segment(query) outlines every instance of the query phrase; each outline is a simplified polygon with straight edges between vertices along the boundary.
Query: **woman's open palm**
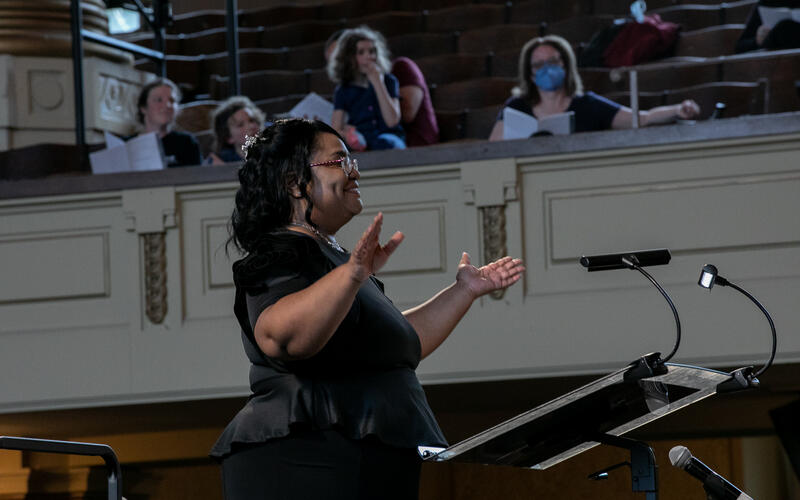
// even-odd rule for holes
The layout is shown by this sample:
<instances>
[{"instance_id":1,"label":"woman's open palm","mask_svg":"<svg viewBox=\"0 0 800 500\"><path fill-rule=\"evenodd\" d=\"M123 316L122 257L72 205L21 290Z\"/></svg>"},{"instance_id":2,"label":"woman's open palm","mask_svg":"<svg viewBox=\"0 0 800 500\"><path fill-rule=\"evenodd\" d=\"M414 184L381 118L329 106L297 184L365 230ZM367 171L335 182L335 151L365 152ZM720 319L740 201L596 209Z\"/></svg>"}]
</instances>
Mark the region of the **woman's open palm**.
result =
<instances>
[{"instance_id":1,"label":"woman's open palm","mask_svg":"<svg viewBox=\"0 0 800 500\"><path fill-rule=\"evenodd\" d=\"M466 286L476 298L496 290L503 289L515 283L521 278L525 268L522 264L521 259L517 259L507 256L478 268L471 264L470 255L464 252L458 267L456 280Z\"/></svg>"},{"instance_id":2,"label":"woman's open palm","mask_svg":"<svg viewBox=\"0 0 800 500\"><path fill-rule=\"evenodd\" d=\"M386 263L391 255L403 240L405 236L399 231L395 232L385 245L381 245L379 240L383 219L383 214L379 213L374 219L365 232L364 232L351 253L350 262L354 267L354 278L359 281L364 281L372 274L377 273Z\"/></svg>"}]
</instances>

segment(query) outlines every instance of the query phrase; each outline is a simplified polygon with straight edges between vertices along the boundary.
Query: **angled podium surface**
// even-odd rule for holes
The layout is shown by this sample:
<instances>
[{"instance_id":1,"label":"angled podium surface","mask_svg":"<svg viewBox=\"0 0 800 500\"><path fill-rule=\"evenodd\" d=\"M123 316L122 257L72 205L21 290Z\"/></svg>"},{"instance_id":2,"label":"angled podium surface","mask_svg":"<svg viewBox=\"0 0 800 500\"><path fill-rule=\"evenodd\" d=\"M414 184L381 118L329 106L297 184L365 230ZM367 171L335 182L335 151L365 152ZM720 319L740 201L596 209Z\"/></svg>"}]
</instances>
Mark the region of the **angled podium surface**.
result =
<instances>
[{"instance_id":1,"label":"angled podium surface","mask_svg":"<svg viewBox=\"0 0 800 500\"><path fill-rule=\"evenodd\" d=\"M715 394L718 385L731 379L731 374L695 366L667 363L659 365L659 373L652 376L637 376L635 362L630 365L486 430L447 448L420 447L419 451L423 459L430 461L453 461L545 469L607 441L661 417Z\"/></svg>"}]
</instances>

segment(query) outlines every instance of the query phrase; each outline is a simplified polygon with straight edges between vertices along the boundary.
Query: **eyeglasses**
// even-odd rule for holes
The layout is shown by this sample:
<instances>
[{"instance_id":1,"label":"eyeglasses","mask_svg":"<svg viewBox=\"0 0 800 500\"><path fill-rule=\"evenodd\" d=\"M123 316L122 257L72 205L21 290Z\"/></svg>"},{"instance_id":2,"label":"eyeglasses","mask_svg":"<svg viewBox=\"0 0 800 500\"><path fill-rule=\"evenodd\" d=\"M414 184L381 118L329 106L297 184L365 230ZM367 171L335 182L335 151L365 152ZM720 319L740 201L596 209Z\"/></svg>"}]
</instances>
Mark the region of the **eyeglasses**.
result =
<instances>
[{"instance_id":1,"label":"eyeglasses","mask_svg":"<svg viewBox=\"0 0 800 500\"><path fill-rule=\"evenodd\" d=\"M531 67L534 72L541 68L545 65L549 64L550 65L563 65L562 59L559 57L553 57L545 60L533 61L532 60Z\"/></svg>"},{"instance_id":2,"label":"eyeglasses","mask_svg":"<svg viewBox=\"0 0 800 500\"><path fill-rule=\"evenodd\" d=\"M310 167L323 166L335 167L338 164L349 178L353 171L359 172L358 164L357 160L348 156L343 156L343 157L333 160L309 164Z\"/></svg>"}]
</instances>

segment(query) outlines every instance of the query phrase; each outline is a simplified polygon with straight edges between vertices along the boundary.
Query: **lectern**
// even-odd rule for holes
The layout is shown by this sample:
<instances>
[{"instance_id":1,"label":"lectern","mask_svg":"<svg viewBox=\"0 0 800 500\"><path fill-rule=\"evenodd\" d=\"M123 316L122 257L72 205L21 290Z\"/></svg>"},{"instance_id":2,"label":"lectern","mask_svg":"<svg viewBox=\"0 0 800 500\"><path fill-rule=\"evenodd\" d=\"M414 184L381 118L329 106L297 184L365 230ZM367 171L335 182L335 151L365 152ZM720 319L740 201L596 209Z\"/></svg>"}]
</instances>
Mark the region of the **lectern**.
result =
<instances>
[{"instance_id":1,"label":"lectern","mask_svg":"<svg viewBox=\"0 0 800 500\"><path fill-rule=\"evenodd\" d=\"M647 465L648 455L642 452L642 447L649 449L644 443L622 438L623 434L654 420L715 394L719 385L731 379L731 374L701 367L670 363L660 363L660 353L651 353L621 369L499 424L447 448L420 447L420 455L427 461L454 461L545 469L602 443L631 449L634 491L648 491L648 498L656 499L657 491L654 461ZM652 484L652 488L643 483Z\"/></svg>"}]
</instances>

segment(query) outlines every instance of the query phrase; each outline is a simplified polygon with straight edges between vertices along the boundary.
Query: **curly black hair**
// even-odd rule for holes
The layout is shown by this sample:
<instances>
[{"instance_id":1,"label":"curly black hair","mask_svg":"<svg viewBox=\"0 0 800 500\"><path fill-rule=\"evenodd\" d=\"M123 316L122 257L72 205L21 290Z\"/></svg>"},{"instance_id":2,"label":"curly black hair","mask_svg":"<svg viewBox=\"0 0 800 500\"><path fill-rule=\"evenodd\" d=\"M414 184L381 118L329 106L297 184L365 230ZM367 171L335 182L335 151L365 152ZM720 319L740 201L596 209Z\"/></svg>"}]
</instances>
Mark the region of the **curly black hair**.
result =
<instances>
[{"instance_id":1,"label":"curly black hair","mask_svg":"<svg viewBox=\"0 0 800 500\"><path fill-rule=\"evenodd\" d=\"M296 184L303 199L307 200L308 204L305 214L305 221L313 227L317 227L311 220L312 201L307 192L307 187L312 178L310 165L312 157L318 146L318 136L323 133L330 133L342 139L335 130L324 122L301 119L278 120L258 135L246 150L246 159L238 172L240 186L235 196L235 207L230 220L228 245L233 244L239 251L249 254L256 253L268 238L269 233L285 226L292 221L292 208L290 186Z\"/></svg>"}]
</instances>

